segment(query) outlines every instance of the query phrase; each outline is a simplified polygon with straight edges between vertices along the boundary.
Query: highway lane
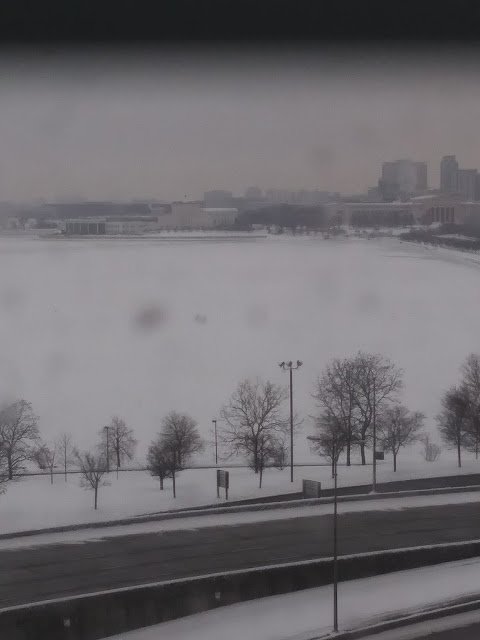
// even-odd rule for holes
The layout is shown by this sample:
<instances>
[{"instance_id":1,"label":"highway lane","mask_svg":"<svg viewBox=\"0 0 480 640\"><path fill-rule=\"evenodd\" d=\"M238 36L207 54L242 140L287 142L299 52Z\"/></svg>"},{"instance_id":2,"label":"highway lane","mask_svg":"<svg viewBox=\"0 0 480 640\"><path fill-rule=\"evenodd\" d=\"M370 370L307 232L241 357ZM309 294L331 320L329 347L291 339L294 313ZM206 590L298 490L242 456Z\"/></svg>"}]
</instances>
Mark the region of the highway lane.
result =
<instances>
[{"instance_id":1,"label":"highway lane","mask_svg":"<svg viewBox=\"0 0 480 640\"><path fill-rule=\"evenodd\" d=\"M315 516L239 525L122 536L75 544L55 545L0 551L0 607L100 590L229 570L330 556L332 551L332 516ZM476 503L404 509L400 511L353 512L339 516L339 553L343 554L480 538L480 510Z\"/></svg>"}]
</instances>

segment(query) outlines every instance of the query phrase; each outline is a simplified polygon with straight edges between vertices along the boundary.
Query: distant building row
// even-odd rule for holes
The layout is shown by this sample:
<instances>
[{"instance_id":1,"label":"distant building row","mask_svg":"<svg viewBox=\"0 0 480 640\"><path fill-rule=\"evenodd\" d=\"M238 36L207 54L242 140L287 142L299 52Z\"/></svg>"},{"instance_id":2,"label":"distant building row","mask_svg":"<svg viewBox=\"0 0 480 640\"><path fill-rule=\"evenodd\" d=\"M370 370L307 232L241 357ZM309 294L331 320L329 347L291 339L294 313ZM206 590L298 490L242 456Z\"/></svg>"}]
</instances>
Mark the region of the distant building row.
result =
<instances>
[{"instance_id":1,"label":"distant building row","mask_svg":"<svg viewBox=\"0 0 480 640\"><path fill-rule=\"evenodd\" d=\"M480 200L480 175L477 169L460 169L455 155L447 155L442 158L440 168L440 190L445 193L456 193L468 201L476 201Z\"/></svg>"},{"instance_id":2,"label":"distant building row","mask_svg":"<svg viewBox=\"0 0 480 640\"><path fill-rule=\"evenodd\" d=\"M339 224L347 224L363 226L396 226L416 224L443 224L447 223L462 224L473 219L480 220L480 202L465 201L459 194L426 194L421 196L412 197L407 201L383 202L333 202L325 205L328 219Z\"/></svg>"},{"instance_id":3,"label":"distant building row","mask_svg":"<svg viewBox=\"0 0 480 640\"><path fill-rule=\"evenodd\" d=\"M62 226L67 235L132 235L167 230L213 229L231 226L234 222L238 213L237 209L231 208L206 208L197 203L174 203L170 205L150 205L151 216L99 216L72 218L65 219Z\"/></svg>"}]
</instances>

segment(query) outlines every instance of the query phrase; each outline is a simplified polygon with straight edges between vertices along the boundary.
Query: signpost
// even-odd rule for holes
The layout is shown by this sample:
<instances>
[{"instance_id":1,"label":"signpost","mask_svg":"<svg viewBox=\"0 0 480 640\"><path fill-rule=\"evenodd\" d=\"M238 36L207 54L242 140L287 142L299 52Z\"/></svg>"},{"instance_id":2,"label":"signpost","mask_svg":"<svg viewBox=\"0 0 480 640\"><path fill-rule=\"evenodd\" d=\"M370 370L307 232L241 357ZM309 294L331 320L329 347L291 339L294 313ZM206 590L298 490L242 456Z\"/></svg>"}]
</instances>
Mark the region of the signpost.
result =
<instances>
[{"instance_id":1,"label":"signpost","mask_svg":"<svg viewBox=\"0 0 480 640\"><path fill-rule=\"evenodd\" d=\"M217 472L217 498L220 498L220 487L225 488L225 499L228 500L229 480L229 472L224 470L218 469Z\"/></svg>"},{"instance_id":2,"label":"signpost","mask_svg":"<svg viewBox=\"0 0 480 640\"><path fill-rule=\"evenodd\" d=\"M321 483L317 481L303 479L302 483L303 495L304 498L317 498L321 497Z\"/></svg>"}]
</instances>

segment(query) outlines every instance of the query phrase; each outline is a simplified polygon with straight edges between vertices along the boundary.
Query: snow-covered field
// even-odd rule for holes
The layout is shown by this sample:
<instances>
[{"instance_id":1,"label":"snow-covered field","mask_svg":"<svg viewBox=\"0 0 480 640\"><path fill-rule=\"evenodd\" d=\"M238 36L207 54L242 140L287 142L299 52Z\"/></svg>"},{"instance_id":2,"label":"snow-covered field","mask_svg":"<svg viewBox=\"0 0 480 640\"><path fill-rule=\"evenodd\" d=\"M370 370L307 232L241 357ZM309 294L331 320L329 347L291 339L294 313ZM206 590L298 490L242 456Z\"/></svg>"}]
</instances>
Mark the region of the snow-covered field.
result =
<instances>
[{"instance_id":1,"label":"snow-covered field","mask_svg":"<svg viewBox=\"0 0 480 640\"><path fill-rule=\"evenodd\" d=\"M281 384L288 381L277 362L289 358L303 360L304 365L294 376L295 409L306 419L295 446L296 460L313 461L305 437L310 429L308 417L314 409L311 393L313 380L330 358L354 353L358 349L383 352L405 369L405 402L427 415L427 428L434 432L441 391L457 379L459 366L469 351L480 351L480 311L479 262L471 254L399 242L394 239L364 240L352 238L323 240L318 236L273 236L248 240L190 239L174 242L163 239L112 240L0 238L0 337L3 345L0 366L0 400L21 397L32 401L45 439L67 430L82 449L96 443L98 431L115 413L123 416L139 437L138 462L142 463L147 445L157 431L161 417L174 408L194 415L209 446L199 462L212 463L211 422L242 377L259 375ZM59 475L51 488L48 478L31 478L14 483L0 499L0 529L4 531L118 517L216 501L213 470L181 473L175 502L168 487L162 495L148 474L125 474L101 490L98 513L91 508L92 496L78 487L78 476L72 476L66 486ZM445 451L437 463L425 464L415 449L400 452L398 474L390 474L390 463L380 466L379 480L457 473L453 455ZM246 470L231 471L231 500L291 490L287 472L268 471L261 492L256 489L256 478ZM340 484L367 483L371 469L355 467L340 471ZM296 490L304 476L330 483L328 467L297 471ZM155 319L149 324L141 321L143 312L154 309L156 313L143 315ZM477 471L477 464L471 460L463 471Z\"/></svg>"},{"instance_id":2,"label":"snow-covered field","mask_svg":"<svg viewBox=\"0 0 480 640\"><path fill-rule=\"evenodd\" d=\"M93 510L93 493L79 487L79 474L70 474L66 484L62 475L55 475L53 486L49 476L28 476L9 484L6 493L0 496L0 533L114 519L184 507L212 504L224 502L224 493L218 501L216 495L216 469L192 469L180 473L177 480L177 498L173 499L171 481L166 480L164 491L160 491L158 482L146 472L120 472L118 480L114 471L108 475L109 486L100 487L98 511ZM248 498L300 491L303 478L321 481L323 488L330 488L332 484L330 468L325 466L295 468L295 484L290 483L290 469L279 470L271 469L265 471L262 489L258 489L258 478L248 468L230 468L230 500ZM399 470L393 474L391 462L378 463L377 472L378 482L436 476L456 475L459 471L453 455L445 455L434 463L424 463L417 451L406 452L399 459ZM371 483L372 467L356 465L351 467L341 466L338 473L338 486L348 486ZM480 471L480 463L469 457L461 468L461 473L476 473Z\"/></svg>"},{"instance_id":3,"label":"snow-covered field","mask_svg":"<svg viewBox=\"0 0 480 640\"><path fill-rule=\"evenodd\" d=\"M329 633L333 627L332 586L327 586L236 604L116 636L111 636L112 640L158 640L165 638L169 640L211 640L215 638L227 638L235 640L304 640ZM480 560L477 558L340 583L339 588L339 631L375 624L385 618L406 615L465 596L480 594L479 582ZM442 628L438 623L428 623L427 628L434 626ZM397 632L389 636L410 637ZM478 613L469 619L480 617Z\"/></svg>"},{"instance_id":4,"label":"snow-covered field","mask_svg":"<svg viewBox=\"0 0 480 640\"><path fill-rule=\"evenodd\" d=\"M40 416L42 433L48 438L69 430L82 448L94 444L98 430L115 414L122 415L138 434L140 459L158 428L160 418L171 409L187 411L195 417L203 434L208 437L212 422L240 379L257 374L282 384L288 381L277 362L291 358L305 361L294 380L296 409L305 417L312 413L312 382L330 358L354 353L358 349L383 352L405 369L405 402L428 415L428 428L433 429L442 390L457 379L459 365L470 351L480 349L480 294L478 265L464 253L423 247L387 239L372 240L271 236L260 240L184 240L178 243L151 239L119 240L0 238L0 335L2 346L0 385L2 398L26 397ZM296 450L306 462L310 455L305 439L299 436ZM156 309L151 326L138 321L143 310ZM204 459L212 460L211 446Z\"/></svg>"}]
</instances>

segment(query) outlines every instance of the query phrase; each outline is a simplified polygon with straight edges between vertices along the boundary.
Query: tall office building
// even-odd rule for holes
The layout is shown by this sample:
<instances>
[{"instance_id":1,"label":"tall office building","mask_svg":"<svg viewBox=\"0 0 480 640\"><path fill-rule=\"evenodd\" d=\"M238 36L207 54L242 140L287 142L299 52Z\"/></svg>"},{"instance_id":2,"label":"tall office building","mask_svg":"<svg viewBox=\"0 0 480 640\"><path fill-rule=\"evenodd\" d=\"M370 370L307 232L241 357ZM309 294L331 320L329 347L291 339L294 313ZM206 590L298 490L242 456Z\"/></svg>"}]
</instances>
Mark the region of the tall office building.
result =
<instances>
[{"instance_id":1,"label":"tall office building","mask_svg":"<svg viewBox=\"0 0 480 640\"><path fill-rule=\"evenodd\" d=\"M458 163L455 155L447 155L442 158L440 165L440 191L447 193L456 193L458 189Z\"/></svg>"},{"instance_id":2,"label":"tall office building","mask_svg":"<svg viewBox=\"0 0 480 640\"><path fill-rule=\"evenodd\" d=\"M478 173L477 169L459 169L457 172L457 192L467 201L475 201L477 197L477 187Z\"/></svg>"},{"instance_id":3,"label":"tall office building","mask_svg":"<svg viewBox=\"0 0 480 640\"><path fill-rule=\"evenodd\" d=\"M385 201L407 198L412 195L427 190L427 164L424 162L415 162L405 159L395 161L382 163L382 175L379 181L379 189L382 196Z\"/></svg>"}]
</instances>

